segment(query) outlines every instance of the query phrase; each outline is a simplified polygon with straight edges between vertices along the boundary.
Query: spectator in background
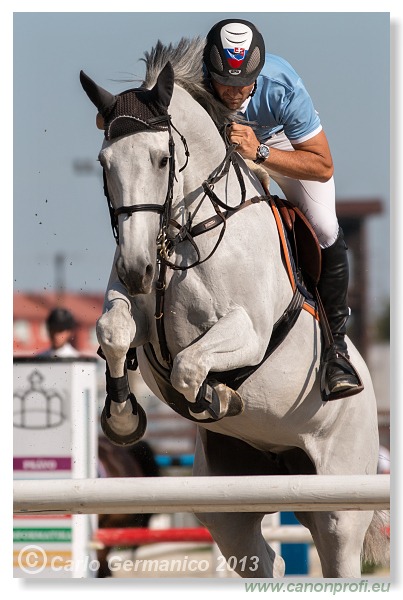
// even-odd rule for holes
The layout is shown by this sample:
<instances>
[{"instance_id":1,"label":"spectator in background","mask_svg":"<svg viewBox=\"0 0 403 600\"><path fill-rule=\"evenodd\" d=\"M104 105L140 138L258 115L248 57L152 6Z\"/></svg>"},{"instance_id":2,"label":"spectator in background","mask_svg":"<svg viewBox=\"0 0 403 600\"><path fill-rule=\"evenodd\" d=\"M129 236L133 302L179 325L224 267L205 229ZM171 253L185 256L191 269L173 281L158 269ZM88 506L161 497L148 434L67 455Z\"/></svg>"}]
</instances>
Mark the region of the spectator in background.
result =
<instances>
[{"instance_id":1,"label":"spectator in background","mask_svg":"<svg viewBox=\"0 0 403 600\"><path fill-rule=\"evenodd\" d=\"M52 310L49 314L46 321L46 326L50 341L51 347L47 350L38 355L41 357L57 358L74 357L79 356L79 352L73 347L71 343L76 325L75 319L70 311L64 308L59 307Z\"/></svg>"}]
</instances>

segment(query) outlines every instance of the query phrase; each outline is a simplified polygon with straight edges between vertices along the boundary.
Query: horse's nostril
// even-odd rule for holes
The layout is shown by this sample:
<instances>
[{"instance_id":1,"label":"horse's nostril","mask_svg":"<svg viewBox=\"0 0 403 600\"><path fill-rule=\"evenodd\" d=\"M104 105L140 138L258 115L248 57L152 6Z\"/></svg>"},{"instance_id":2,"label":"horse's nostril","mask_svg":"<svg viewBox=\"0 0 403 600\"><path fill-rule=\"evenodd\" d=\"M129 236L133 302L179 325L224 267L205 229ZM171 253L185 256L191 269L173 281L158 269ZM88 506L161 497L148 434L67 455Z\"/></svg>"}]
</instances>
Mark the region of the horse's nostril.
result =
<instances>
[{"instance_id":1,"label":"horse's nostril","mask_svg":"<svg viewBox=\"0 0 403 600\"><path fill-rule=\"evenodd\" d=\"M153 268L151 264L149 264L146 268L146 275L150 277L153 275Z\"/></svg>"}]
</instances>

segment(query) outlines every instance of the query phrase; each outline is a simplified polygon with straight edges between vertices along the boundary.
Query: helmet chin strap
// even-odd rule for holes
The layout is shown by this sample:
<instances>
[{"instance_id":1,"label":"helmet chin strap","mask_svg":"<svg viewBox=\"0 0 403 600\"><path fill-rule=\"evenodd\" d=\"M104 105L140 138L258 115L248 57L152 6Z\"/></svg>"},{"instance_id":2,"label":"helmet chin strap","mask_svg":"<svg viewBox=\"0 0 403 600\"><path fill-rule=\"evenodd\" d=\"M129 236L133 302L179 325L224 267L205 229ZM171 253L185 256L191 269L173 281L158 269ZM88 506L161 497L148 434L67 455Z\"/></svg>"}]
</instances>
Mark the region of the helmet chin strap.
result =
<instances>
[{"instance_id":1,"label":"helmet chin strap","mask_svg":"<svg viewBox=\"0 0 403 600\"><path fill-rule=\"evenodd\" d=\"M255 80L253 89L252 90L249 96L250 98L253 97L257 89L257 81Z\"/></svg>"}]
</instances>

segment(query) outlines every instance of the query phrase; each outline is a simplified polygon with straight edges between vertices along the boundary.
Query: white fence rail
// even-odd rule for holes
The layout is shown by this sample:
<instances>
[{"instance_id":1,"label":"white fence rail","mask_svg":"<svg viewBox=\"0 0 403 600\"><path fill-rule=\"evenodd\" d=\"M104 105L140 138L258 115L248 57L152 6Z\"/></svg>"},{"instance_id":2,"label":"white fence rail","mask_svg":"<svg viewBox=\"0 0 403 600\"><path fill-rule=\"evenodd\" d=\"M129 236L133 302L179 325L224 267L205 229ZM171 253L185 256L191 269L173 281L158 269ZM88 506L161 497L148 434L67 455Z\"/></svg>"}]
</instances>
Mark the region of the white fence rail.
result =
<instances>
[{"instance_id":1,"label":"white fence rail","mask_svg":"<svg viewBox=\"0 0 403 600\"><path fill-rule=\"evenodd\" d=\"M327 475L300 476L181 477L110 478L63 480L22 480L14 482L14 514L99 514L201 512L236 512L320 511L390 509L390 475L349 475L345 476Z\"/></svg>"}]
</instances>

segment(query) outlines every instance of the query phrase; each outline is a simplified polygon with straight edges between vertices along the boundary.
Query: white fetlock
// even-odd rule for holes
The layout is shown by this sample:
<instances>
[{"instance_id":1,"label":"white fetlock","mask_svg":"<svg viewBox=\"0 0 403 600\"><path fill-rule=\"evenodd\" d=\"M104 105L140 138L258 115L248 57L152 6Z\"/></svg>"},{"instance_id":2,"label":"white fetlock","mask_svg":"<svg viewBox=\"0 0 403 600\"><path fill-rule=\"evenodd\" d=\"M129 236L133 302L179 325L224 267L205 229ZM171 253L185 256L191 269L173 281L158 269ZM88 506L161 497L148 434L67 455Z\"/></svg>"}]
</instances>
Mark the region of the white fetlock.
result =
<instances>
[{"instance_id":1,"label":"white fetlock","mask_svg":"<svg viewBox=\"0 0 403 600\"><path fill-rule=\"evenodd\" d=\"M212 419L211 418L211 414L206 410L202 412L198 413L193 412L190 408L188 410L190 415L194 418L198 420Z\"/></svg>"}]
</instances>

